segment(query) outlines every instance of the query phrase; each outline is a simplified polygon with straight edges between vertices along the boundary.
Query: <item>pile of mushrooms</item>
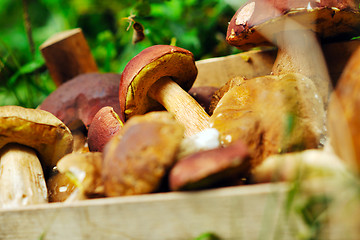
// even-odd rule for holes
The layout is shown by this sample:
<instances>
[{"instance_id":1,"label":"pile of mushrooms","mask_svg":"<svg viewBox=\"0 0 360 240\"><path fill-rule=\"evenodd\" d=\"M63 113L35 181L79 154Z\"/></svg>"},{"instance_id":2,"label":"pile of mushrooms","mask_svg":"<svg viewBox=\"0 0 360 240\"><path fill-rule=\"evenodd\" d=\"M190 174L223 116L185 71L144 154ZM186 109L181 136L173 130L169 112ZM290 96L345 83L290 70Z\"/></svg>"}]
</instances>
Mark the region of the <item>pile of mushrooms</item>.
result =
<instances>
[{"instance_id":1,"label":"pile of mushrooms","mask_svg":"<svg viewBox=\"0 0 360 240\"><path fill-rule=\"evenodd\" d=\"M13 106L0 107L0 203L2 207L11 207L38 203L72 201L93 198L146 194L160 192L193 190L276 181L289 181L295 178L300 170L310 172L322 172L311 176L333 176L348 170L344 162L350 158L353 164L360 165L358 135L360 123L354 114L359 110L357 92L360 52L354 54L333 92L330 88L329 76L321 53L312 44L320 45L329 40L347 39L360 33L359 3L355 1L270 1L250 0L235 13L228 26L227 41L234 46L245 50L255 46L275 44L278 48L278 55L271 74L250 79L240 76L230 79L219 89L211 87L192 88L198 73L193 54L186 49L168 45L155 45L145 49L128 62L122 74L98 73L95 65L92 69L96 72L79 74L63 82L58 81L58 88L44 100L37 109L29 109ZM352 148L345 151L340 140L345 131L350 135ZM349 128L338 131L336 124L340 118Z\"/></svg>"}]
</instances>

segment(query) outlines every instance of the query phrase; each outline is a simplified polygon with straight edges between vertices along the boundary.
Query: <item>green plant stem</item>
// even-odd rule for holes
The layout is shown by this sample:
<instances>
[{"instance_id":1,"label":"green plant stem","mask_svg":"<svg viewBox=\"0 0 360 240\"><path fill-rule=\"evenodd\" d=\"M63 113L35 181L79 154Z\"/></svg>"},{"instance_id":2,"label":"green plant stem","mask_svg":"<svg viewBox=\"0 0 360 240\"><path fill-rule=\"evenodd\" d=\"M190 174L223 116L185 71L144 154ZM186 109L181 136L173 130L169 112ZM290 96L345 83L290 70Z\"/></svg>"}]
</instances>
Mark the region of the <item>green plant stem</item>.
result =
<instances>
[{"instance_id":1,"label":"green plant stem","mask_svg":"<svg viewBox=\"0 0 360 240\"><path fill-rule=\"evenodd\" d=\"M35 56L35 46L32 34L32 31L30 18L28 10L28 1L26 0L22 0L23 7L23 11L24 23L27 36L27 37L29 44L31 54L34 59Z\"/></svg>"},{"instance_id":2,"label":"green plant stem","mask_svg":"<svg viewBox=\"0 0 360 240\"><path fill-rule=\"evenodd\" d=\"M26 0L22 0L23 8L24 23L28 41L29 43L30 51L33 61L35 58L35 46L32 33L32 30L30 18L28 10L28 1ZM27 86L27 94L28 104L30 104L32 102L33 96L31 89L28 82L28 79L25 79L25 83ZM34 78L37 79L37 73L35 72Z\"/></svg>"}]
</instances>

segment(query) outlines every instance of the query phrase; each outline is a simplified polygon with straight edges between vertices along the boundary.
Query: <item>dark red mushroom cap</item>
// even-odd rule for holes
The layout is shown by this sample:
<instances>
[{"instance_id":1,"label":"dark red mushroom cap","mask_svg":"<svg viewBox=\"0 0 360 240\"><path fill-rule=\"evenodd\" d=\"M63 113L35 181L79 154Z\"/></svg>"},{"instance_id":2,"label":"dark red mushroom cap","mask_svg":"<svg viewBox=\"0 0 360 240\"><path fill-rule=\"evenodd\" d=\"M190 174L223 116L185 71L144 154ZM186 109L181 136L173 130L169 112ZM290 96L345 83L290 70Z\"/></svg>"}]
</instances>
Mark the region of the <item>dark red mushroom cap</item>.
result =
<instances>
[{"instance_id":1,"label":"dark red mushroom cap","mask_svg":"<svg viewBox=\"0 0 360 240\"><path fill-rule=\"evenodd\" d=\"M88 73L86 74L82 74L65 83L60 86L46 98L38 108L52 113L66 124L70 129L80 121L88 128L96 113L104 106L112 106L115 112L119 113L120 109L118 99L118 89L121 76L120 74L106 73Z\"/></svg>"},{"instance_id":2,"label":"dark red mushroom cap","mask_svg":"<svg viewBox=\"0 0 360 240\"><path fill-rule=\"evenodd\" d=\"M125 114L125 120L134 115L143 114L149 111L158 109L162 106L147 95L149 89L153 83L163 77L169 77L186 91L187 91L192 87L197 75L197 70L193 54L188 50L178 47L167 45L156 45L145 49L133 58L126 66L122 74L119 90L119 99L121 111Z\"/></svg>"},{"instance_id":3,"label":"dark red mushroom cap","mask_svg":"<svg viewBox=\"0 0 360 240\"><path fill-rule=\"evenodd\" d=\"M88 142L89 150L93 152L102 152L104 147L109 140L123 127L123 123L112 107L108 106L102 108L96 113L88 130Z\"/></svg>"},{"instance_id":4,"label":"dark red mushroom cap","mask_svg":"<svg viewBox=\"0 0 360 240\"><path fill-rule=\"evenodd\" d=\"M247 147L242 140L239 140L226 147L213 149L199 152L196 153L179 160L171 170L169 176L169 185L171 190L192 190L201 189L213 186L218 183L227 180L235 178L246 177L250 170L249 152Z\"/></svg>"},{"instance_id":5,"label":"dark red mushroom cap","mask_svg":"<svg viewBox=\"0 0 360 240\"><path fill-rule=\"evenodd\" d=\"M285 20L290 19L300 24L305 28L315 32L322 41L334 41L346 39L359 35L360 26L359 5L358 0L298 0L251 0L238 9L229 24L226 38L229 44L242 49L248 49L252 47L267 45L271 45L272 39L268 39L263 36L264 29L271 34L266 37L273 37L272 35L284 30L284 26ZM287 25L287 30L296 30L296 28L292 29Z\"/></svg>"}]
</instances>

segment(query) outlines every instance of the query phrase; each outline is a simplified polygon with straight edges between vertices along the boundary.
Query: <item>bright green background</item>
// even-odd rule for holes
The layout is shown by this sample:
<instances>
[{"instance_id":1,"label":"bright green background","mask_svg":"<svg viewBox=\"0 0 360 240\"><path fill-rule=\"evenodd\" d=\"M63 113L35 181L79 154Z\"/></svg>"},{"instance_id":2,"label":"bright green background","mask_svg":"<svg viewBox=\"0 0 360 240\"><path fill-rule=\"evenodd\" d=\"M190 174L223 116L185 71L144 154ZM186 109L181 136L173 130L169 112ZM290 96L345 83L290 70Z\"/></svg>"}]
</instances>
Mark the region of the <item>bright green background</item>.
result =
<instances>
[{"instance_id":1,"label":"bright green background","mask_svg":"<svg viewBox=\"0 0 360 240\"><path fill-rule=\"evenodd\" d=\"M146 47L156 44L173 44L187 49L193 52L196 60L235 53L237 50L226 43L225 38L228 23L236 10L245 1L217 0L205 0L201 1L191 0L124 0L120 1L108 0L40 0L36 1L22 0L0 0L0 105L19 105L27 107L36 107L55 87L49 75L40 52L39 47L45 40L55 33L69 29L80 27L83 31L101 72L121 72L130 59ZM131 15L135 15L135 20L144 26L146 38L141 42L136 44L132 43L133 29L127 30L129 22L125 19ZM33 44L27 36L26 24L30 25ZM24 20L24 12L28 12L29 20Z\"/></svg>"}]
</instances>

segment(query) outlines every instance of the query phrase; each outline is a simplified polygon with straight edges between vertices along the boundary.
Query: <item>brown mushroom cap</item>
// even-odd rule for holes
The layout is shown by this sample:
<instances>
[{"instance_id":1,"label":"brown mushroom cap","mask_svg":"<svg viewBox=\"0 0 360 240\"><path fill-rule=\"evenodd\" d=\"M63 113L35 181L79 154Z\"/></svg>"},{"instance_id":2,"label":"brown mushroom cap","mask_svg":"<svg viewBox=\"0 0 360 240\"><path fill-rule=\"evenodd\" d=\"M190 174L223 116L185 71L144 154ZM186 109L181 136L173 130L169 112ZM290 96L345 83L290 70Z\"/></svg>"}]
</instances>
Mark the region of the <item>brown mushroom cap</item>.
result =
<instances>
[{"instance_id":1,"label":"brown mushroom cap","mask_svg":"<svg viewBox=\"0 0 360 240\"><path fill-rule=\"evenodd\" d=\"M76 190L76 186L74 182L69 176L69 174L57 172L56 174L50 176L46 182L48 192L48 196L49 202L63 202Z\"/></svg>"},{"instance_id":2,"label":"brown mushroom cap","mask_svg":"<svg viewBox=\"0 0 360 240\"><path fill-rule=\"evenodd\" d=\"M293 1L287 0L283 1L263 0L251 0L238 9L229 24L226 38L229 44L245 50L257 46L270 45L274 39L266 39L262 34L265 28L268 32L270 28L274 34L284 29L284 24L287 19L292 19L306 28L316 33L321 40L326 42L338 40L349 39L354 36L358 36L360 28L359 1L339 0L341 1L329 0L301 0ZM286 30L292 30L287 28Z\"/></svg>"},{"instance_id":3,"label":"brown mushroom cap","mask_svg":"<svg viewBox=\"0 0 360 240\"><path fill-rule=\"evenodd\" d=\"M194 190L213 186L216 183L228 179L241 176L244 177L249 173L249 169L250 163L248 157L249 157L247 148L243 141L239 140L226 147L198 152L188 156L177 162L170 172L169 179L170 188L173 190Z\"/></svg>"},{"instance_id":4,"label":"brown mushroom cap","mask_svg":"<svg viewBox=\"0 0 360 240\"><path fill-rule=\"evenodd\" d=\"M30 109L17 106L2 106L0 109L0 148L9 143L18 143L29 147L37 151L40 160L45 167L51 167L55 166L58 160L66 154L72 152L73 142L73 138L71 133L67 126L52 114L46 111L35 109Z\"/></svg>"},{"instance_id":5,"label":"brown mushroom cap","mask_svg":"<svg viewBox=\"0 0 360 240\"><path fill-rule=\"evenodd\" d=\"M66 173L70 174L78 188L88 197L100 196L104 196L104 188L101 173L102 166L103 154L99 152L95 152L79 153L74 152L61 158L57 164L57 168L60 173Z\"/></svg>"},{"instance_id":6,"label":"brown mushroom cap","mask_svg":"<svg viewBox=\"0 0 360 240\"><path fill-rule=\"evenodd\" d=\"M133 58L126 66L122 74L121 79L119 93L119 99L121 111L125 114L125 119L127 119L134 115L143 114L149 111L158 109L162 106L158 102L148 97L147 93L152 84L163 77L169 77L186 91L187 91L192 87L197 75L197 69L195 65L195 61L193 55L190 51L178 47L167 45L156 45L145 49Z\"/></svg>"},{"instance_id":7,"label":"brown mushroom cap","mask_svg":"<svg viewBox=\"0 0 360 240\"><path fill-rule=\"evenodd\" d=\"M118 134L115 135L106 145L104 151L104 158L102 172L105 188L105 192L107 196L131 195L149 193L159 190L161 183L168 171L175 161L176 153L183 138L184 130L181 124L179 124L171 114L162 110L161 112L151 112L143 115L135 116L128 120Z\"/></svg>"},{"instance_id":8,"label":"brown mushroom cap","mask_svg":"<svg viewBox=\"0 0 360 240\"><path fill-rule=\"evenodd\" d=\"M89 126L93 118L98 111L100 109L105 106L112 106L116 112L120 113L120 109L118 99L118 89L121 76L119 74L107 73L89 73L85 74L82 74L63 84L46 98L38 108L44 110L51 112L62 121L71 129L76 128L79 120L87 127Z\"/></svg>"}]
</instances>

